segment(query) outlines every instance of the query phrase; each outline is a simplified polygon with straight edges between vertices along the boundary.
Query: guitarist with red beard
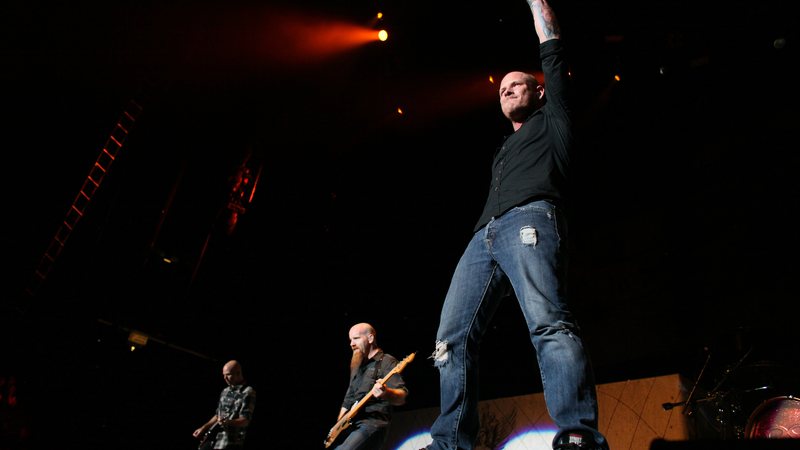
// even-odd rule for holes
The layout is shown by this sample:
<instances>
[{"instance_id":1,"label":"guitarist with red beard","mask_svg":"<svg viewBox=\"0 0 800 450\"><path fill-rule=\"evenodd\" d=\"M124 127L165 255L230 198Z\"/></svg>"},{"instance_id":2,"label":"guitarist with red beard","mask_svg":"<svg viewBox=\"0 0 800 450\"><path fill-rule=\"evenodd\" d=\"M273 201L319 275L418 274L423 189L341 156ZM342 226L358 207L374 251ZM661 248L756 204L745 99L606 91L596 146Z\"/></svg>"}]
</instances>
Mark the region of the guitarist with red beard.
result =
<instances>
[{"instance_id":1,"label":"guitarist with red beard","mask_svg":"<svg viewBox=\"0 0 800 450\"><path fill-rule=\"evenodd\" d=\"M334 447L335 450L379 450L385 442L394 407L405 403L408 392L401 374L397 371L381 384L382 379L398 364L398 360L390 354L384 353L377 343L375 327L367 323L359 323L352 326L349 332L350 346L353 351L350 367L350 382L338 417L339 421L362 399L371 396L357 412L349 425L337 439L339 444Z\"/></svg>"},{"instance_id":2,"label":"guitarist with red beard","mask_svg":"<svg viewBox=\"0 0 800 450\"><path fill-rule=\"evenodd\" d=\"M215 415L204 424L193 432L194 437L200 440L199 450L225 449L230 450L243 450L246 433L252 419L256 400L256 390L251 386L246 384L241 365L237 360L230 360L223 367L222 374L227 386L222 390Z\"/></svg>"}]
</instances>

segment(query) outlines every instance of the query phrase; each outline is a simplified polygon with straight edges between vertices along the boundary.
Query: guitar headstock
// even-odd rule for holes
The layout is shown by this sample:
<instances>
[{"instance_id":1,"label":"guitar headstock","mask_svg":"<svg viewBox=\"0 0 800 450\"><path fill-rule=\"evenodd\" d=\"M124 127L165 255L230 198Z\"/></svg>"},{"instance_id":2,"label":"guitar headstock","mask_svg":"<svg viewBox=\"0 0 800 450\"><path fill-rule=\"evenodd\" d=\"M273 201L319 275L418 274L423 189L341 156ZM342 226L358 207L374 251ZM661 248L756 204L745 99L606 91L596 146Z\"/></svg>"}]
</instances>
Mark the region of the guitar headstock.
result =
<instances>
[{"instance_id":1,"label":"guitar headstock","mask_svg":"<svg viewBox=\"0 0 800 450\"><path fill-rule=\"evenodd\" d=\"M398 372L404 369L407 364L411 362L415 358L416 352L413 352L407 356L397 364L397 370Z\"/></svg>"},{"instance_id":2,"label":"guitar headstock","mask_svg":"<svg viewBox=\"0 0 800 450\"><path fill-rule=\"evenodd\" d=\"M389 380L389 378L395 374L400 373L405 367L409 363L414 359L416 352L410 354L405 358L397 363L379 382L384 383Z\"/></svg>"}]
</instances>

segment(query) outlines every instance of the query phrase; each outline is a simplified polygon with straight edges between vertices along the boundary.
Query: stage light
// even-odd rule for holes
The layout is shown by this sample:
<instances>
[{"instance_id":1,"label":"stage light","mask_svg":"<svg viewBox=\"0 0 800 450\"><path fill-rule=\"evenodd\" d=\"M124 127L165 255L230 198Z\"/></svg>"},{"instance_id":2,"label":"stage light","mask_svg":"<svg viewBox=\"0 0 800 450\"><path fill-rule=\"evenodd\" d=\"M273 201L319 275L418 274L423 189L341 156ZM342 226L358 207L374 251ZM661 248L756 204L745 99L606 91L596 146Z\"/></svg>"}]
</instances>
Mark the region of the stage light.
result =
<instances>
[{"instance_id":1,"label":"stage light","mask_svg":"<svg viewBox=\"0 0 800 450\"><path fill-rule=\"evenodd\" d=\"M550 450L552 447L552 441L555 436L556 432L555 430L543 429L545 430L531 430L521 433L510 439L502 447L503 450L520 450L524 449L531 450Z\"/></svg>"},{"instance_id":2,"label":"stage light","mask_svg":"<svg viewBox=\"0 0 800 450\"><path fill-rule=\"evenodd\" d=\"M128 341L130 344L130 351L132 352L136 350L140 347L144 347L147 343L149 338L146 334L133 330L129 332Z\"/></svg>"},{"instance_id":3,"label":"stage light","mask_svg":"<svg viewBox=\"0 0 800 450\"><path fill-rule=\"evenodd\" d=\"M498 450L550 450L552 447L552 441L556 433L556 429L546 429L537 430L529 430L515 435L506 441ZM429 430L426 430L413 433L398 446L395 450L416 450L430 444L433 440Z\"/></svg>"},{"instance_id":4,"label":"stage light","mask_svg":"<svg viewBox=\"0 0 800 450\"><path fill-rule=\"evenodd\" d=\"M380 12L377 12L373 18L369 21L368 26L373 28L383 21L384 17L383 13L379 11Z\"/></svg>"},{"instance_id":5,"label":"stage light","mask_svg":"<svg viewBox=\"0 0 800 450\"><path fill-rule=\"evenodd\" d=\"M422 431L414 434L403 442L396 450L416 450L424 447L432 443L433 440L431 436L429 431Z\"/></svg>"},{"instance_id":6,"label":"stage light","mask_svg":"<svg viewBox=\"0 0 800 450\"><path fill-rule=\"evenodd\" d=\"M385 30L380 30L378 33L378 37L380 41L386 41L388 38L388 32Z\"/></svg>"}]
</instances>

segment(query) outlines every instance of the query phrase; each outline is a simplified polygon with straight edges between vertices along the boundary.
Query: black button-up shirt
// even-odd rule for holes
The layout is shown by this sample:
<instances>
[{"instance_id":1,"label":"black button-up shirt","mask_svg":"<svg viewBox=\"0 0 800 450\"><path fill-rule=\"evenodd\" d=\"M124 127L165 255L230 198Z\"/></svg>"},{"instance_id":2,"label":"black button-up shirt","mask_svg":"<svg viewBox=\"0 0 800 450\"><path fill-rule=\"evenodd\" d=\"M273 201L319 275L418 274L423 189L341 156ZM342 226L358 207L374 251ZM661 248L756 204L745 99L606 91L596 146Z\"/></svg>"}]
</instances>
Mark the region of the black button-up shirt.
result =
<instances>
[{"instance_id":1,"label":"black button-up shirt","mask_svg":"<svg viewBox=\"0 0 800 450\"><path fill-rule=\"evenodd\" d=\"M379 351L376 355L361 366L352 377L342 406L349 410L359 401L363 399L372 389L376 381L384 377L398 364L398 360L391 355ZM389 424L394 407L385 399L378 399L371 396L356 416L356 420L370 420L377 423ZM399 372L387 380L386 386L396 389L406 389L404 380Z\"/></svg>"},{"instance_id":2,"label":"black button-up shirt","mask_svg":"<svg viewBox=\"0 0 800 450\"><path fill-rule=\"evenodd\" d=\"M534 112L517 131L506 137L502 145L495 154L492 167L492 181L484 209L474 229L478 231L494 217L498 217L510 209L534 200L547 199L558 201L563 199L569 160L569 152L573 143L571 112L569 101L569 76L562 43L558 38L540 44L540 55L545 86L545 104Z\"/></svg>"}]
</instances>

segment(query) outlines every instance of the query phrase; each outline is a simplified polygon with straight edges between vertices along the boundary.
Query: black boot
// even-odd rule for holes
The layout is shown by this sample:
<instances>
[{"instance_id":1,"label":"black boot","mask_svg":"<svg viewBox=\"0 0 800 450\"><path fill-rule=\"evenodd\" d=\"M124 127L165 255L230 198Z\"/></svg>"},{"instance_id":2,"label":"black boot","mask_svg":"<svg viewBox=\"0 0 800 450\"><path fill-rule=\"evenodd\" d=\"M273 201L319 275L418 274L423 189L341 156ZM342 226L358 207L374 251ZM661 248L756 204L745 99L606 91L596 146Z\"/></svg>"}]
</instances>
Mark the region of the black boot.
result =
<instances>
[{"instance_id":1,"label":"black boot","mask_svg":"<svg viewBox=\"0 0 800 450\"><path fill-rule=\"evenodd\" d=\"M585 434L578 432L569 432L560 436L553 446L554 450L594 450L595 448L592 438L591 438Z\"/></svg>"}]
</instances>

